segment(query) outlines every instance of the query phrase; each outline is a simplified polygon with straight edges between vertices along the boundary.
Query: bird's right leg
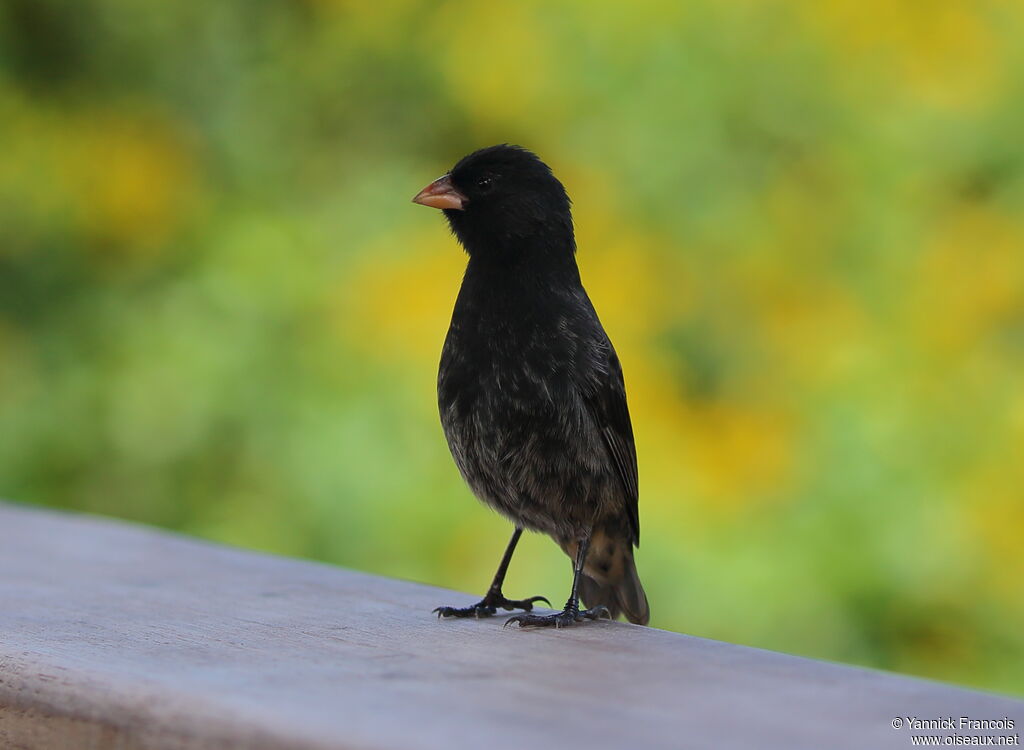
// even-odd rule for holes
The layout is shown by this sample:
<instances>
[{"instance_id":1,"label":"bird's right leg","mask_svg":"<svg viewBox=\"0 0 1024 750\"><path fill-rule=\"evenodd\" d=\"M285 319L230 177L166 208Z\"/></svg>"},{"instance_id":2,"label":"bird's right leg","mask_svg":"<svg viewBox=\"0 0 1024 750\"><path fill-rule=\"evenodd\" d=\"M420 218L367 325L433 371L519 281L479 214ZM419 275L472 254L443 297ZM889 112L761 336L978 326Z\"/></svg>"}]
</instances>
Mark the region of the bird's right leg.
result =
<instances>
[{"instance_id":1,"label":"bird's right leg","mask_svg":"<svg viewBox=\"0 0 1024 750\"><path fill-rule=\"evenodd\" d=\"M529 614L515 615L506 620L505 627L515 622L521 627L554 627L559 628L568 626L585 619L596 620L605 617L612 619L609 609L603 605L598 605L590 609L580 610L579 584L587 557L587 553L590 542L590 533L579 541L577 550L571 594L562 612L544 616Z\"/></svg>"},{"instance_id":2,"label":"bird's right leg","mask_svg":"<svg viewBox=\"0 0 1024 750\"><path fill-rule=\"evenodd\" d=\"M509 600L502 594L502 587L509 564L522 532L522 528L517 527L512 536L488 592L481 601L474 605L464 608L457 608L446 606L438 607L434 611L440 617L487 617L495 615L499 607L508 611L516 609L521 609L528 612L532 611L534 602L543 601L550 606L550 602L544 597L536 596L523 600Z\"/></svg>"}]
</instances>

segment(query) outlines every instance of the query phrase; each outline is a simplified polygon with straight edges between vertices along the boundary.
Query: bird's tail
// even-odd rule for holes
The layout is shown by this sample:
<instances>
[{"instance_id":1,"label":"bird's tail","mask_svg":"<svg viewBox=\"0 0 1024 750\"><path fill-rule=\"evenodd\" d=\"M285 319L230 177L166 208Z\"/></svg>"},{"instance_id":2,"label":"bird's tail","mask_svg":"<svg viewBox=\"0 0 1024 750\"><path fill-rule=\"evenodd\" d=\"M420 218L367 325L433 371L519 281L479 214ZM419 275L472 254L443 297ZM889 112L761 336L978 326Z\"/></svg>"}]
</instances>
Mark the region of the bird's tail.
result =
<instances>
[{"instance_id":1,"label":"bird's tail","mask_svg":"<svg viewBox=\"0 0 1024 750\"><path fill-rule=\"evenodd\" d=\"M645 625L649 623L650 613L647 598L637 572L634 560L632 546L628 543L616 545L612 559L601 555L598 549L588 554L587 561L579 582L579 590L582 601L587 608L605 605L614 619L623 613L629 621L635 624Z\"/></svg>"}]
</instances>

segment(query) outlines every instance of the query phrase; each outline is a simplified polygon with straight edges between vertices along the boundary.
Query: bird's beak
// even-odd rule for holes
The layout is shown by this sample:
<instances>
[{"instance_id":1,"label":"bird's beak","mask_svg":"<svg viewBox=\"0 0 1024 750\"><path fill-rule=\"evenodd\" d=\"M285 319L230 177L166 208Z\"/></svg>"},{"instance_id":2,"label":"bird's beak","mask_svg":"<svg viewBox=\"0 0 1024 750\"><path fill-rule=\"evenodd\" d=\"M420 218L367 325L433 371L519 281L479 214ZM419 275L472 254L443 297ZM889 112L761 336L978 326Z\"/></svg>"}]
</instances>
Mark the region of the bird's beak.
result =
<instances>
[{"instance_id":1,"label":"bird's beak","mask_svg":"<svg viewBox=\"0 0 1024 750\"><path fill-rule=\"evenodd\" d=\"M452 185L450 175L446 174L428 185L413 198L413 202L426 206L441 209L447 209L462 210L468 199Z\"/></svg>"}]
</instances>

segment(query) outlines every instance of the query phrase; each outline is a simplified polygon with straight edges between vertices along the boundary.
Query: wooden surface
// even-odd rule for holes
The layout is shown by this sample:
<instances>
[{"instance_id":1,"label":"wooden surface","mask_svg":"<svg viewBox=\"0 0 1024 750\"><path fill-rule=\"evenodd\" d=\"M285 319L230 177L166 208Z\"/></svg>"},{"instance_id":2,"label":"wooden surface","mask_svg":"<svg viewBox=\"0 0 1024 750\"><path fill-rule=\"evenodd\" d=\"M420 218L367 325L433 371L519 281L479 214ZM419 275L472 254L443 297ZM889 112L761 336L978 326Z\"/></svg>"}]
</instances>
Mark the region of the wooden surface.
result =
<instances>
[{"instance_id":1,"label":"wooden surface","mask_svg":"<svg viewBox=\"0 0 1024 750\"><path fill-rule=\"evenodd\" d=\"M93 750L228 748L582 748L910 748L910 729L893 729L893 717L1015 718L1018 729L1024 724L1024 702L922 681L809 660L618 623L599 623L558 631L502 630L503 619L439 621L429 611L439 604L471 603L477 597L330 567L225 548L111 521L57 514L0 504L0 747Z\"/></svg>"}]
</instances>

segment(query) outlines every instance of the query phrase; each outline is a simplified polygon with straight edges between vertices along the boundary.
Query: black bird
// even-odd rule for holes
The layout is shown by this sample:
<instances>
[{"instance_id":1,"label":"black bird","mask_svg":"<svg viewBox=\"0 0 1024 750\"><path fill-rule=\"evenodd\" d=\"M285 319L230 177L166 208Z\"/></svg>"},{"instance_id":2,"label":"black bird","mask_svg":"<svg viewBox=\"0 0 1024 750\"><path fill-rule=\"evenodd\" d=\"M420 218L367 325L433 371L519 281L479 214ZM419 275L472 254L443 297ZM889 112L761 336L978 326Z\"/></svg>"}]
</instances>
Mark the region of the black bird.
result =
<instances>
[{"instance_id":1,"label":"black bird","mask_svg":"<svg viewBox=\"0 0 1024 750\"><path fill-rule=\"evenodd\" d=\"M633 547L639 544L637 461L620 362L581 283L575 257L575 242L569 197L548 166L526 148L500 144L471 154L419 193L413 202L441 209L469 259L441 356L438 381L440 419L452 454L465 481L480 500L511 520L516 527L489 591L480 602L469 608L441 607L434 611L445 617L491 616L500 608L530 610L541 597L509 601L501 591L507 567L524 528L549 534L575 562L572 591L563 611L552 615L520 614L508 619L523 626L565 626L581 620L623 614L633 623L647 624L650 609L634 564Z\"/></svg>"}]
</instances>

